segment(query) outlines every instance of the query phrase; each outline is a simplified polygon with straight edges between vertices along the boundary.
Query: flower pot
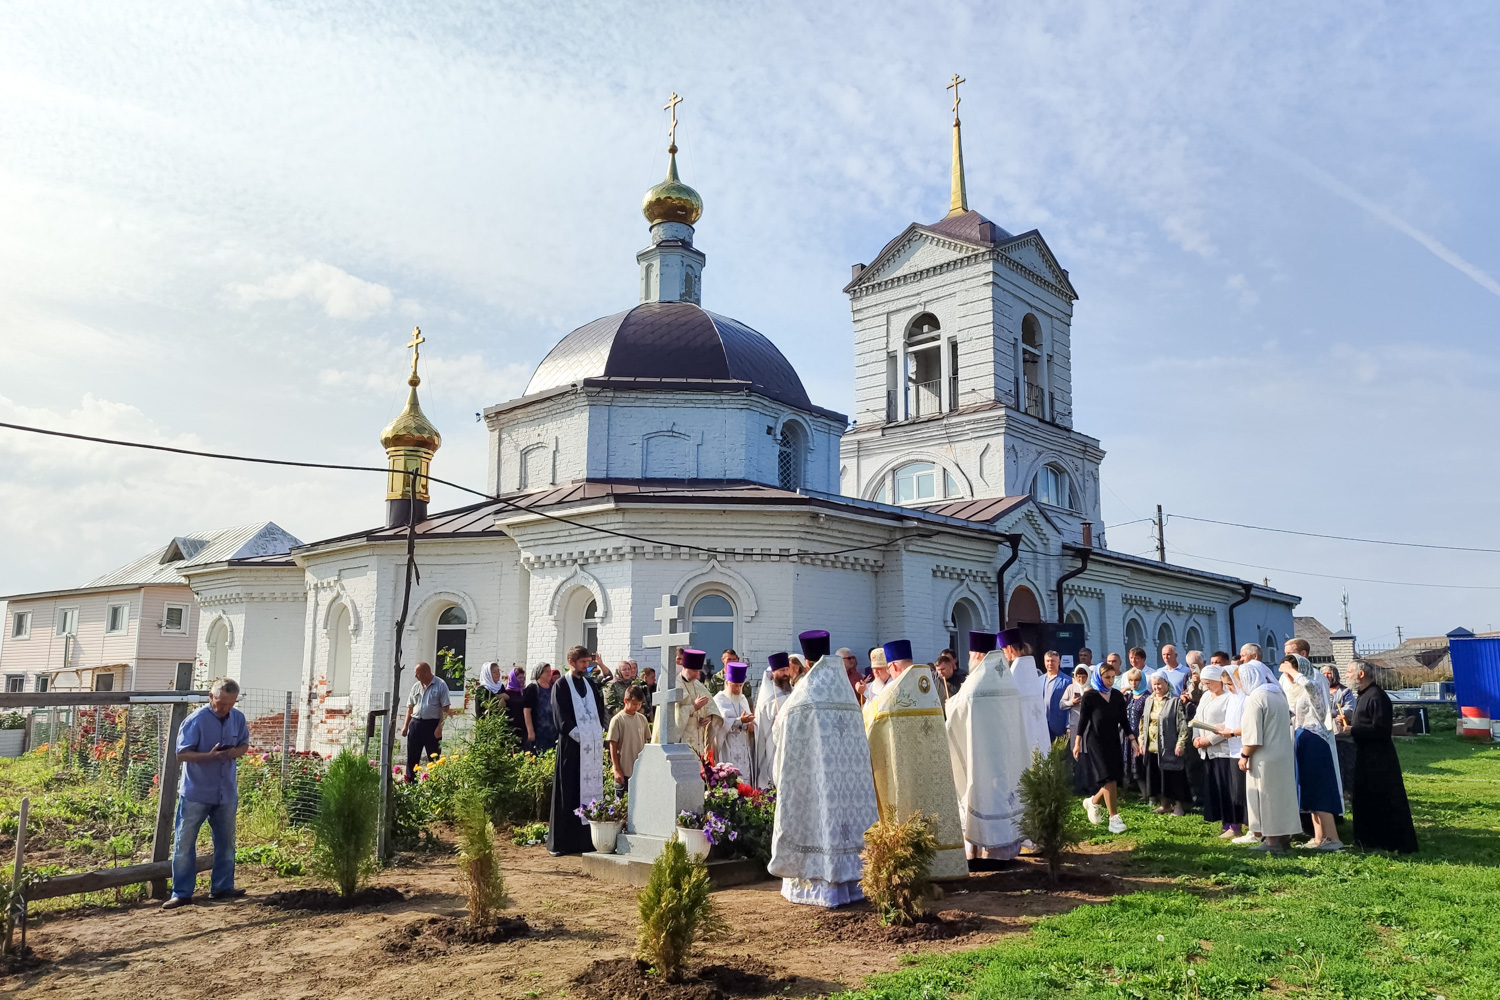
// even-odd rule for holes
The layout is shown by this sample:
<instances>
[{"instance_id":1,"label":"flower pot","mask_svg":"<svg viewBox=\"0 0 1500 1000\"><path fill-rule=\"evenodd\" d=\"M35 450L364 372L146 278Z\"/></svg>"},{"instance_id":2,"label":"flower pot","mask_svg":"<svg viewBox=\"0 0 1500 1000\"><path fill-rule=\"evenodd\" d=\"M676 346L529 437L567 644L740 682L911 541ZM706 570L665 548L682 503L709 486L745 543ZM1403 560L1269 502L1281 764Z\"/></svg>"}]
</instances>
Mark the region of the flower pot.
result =
<instances>
[{"instance_id":1,"label":"flower pot","mask_svg":"<svg viewBox=\"0 0 1500 1000\"><path fill-rule=\"evenodd\" d=\"M676 829L680 840L684 845L689 857L707 858L710 849L710 845L704 830L690 829L679 826Z\"/></svg>"},{"instance_id":2,"label":"flower pot","mask_svg":"<svg viewBox=\"0 0 1500 1000\"><path fill-rule=\"evenodd\" d=\"M622 825L620 821L590 821L591 836L596 853L611 854L616 851L616 844Z\"/></svg>"}]
</instances>

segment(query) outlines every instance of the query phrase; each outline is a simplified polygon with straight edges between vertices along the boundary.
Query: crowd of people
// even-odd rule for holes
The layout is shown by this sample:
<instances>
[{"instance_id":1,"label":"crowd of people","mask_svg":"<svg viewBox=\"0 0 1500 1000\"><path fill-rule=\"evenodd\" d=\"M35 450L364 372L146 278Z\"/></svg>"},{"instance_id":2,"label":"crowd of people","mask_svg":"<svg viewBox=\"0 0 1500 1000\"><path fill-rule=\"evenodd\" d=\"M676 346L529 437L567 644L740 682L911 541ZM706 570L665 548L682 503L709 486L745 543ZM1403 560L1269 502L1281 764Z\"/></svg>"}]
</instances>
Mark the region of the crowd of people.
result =
<instances>
[{"instance_id":1,"label":"crowd of people","mask_svg":"<svg viewBox=\"0 0 1500 1000\"><path fill-rule=\"evenodd\" d=\"M624 796L640 751L666 729L705 760L731 764L754 786L777 791L770 872L783 879L782 895L794 902L833 907L859 898L864 832L881 817L934 816L938 851L933 876L953 879L1025 851L1018 788L1021 772L1062 740L1088 820L1122 833L1121 795L1138 793L1162 814L1200 813L1226 839L1254 850L1285 852L1295 836L1311 851L1340 851L1339 820L1352 808L1352 840L1362 848L1414 853L1418 845L1392 734L1393 706L1365 663L1356 660L1346 678L1310 662L1305 640L1290 639L1274 672L1255 643L1242 646L1237 655L1161 648L1162 665L1148 673L1143 648L1095 662L1086 648L1066 671L1062 654L1047 650L1039 668L1021 630L969 633L968 665L946 648L929 664L915 662L911 641L898 638L861 656L847 647L832 651L829 632L811 631L799 635L800 653L771 653L756 687L748 686L750 667L733 649L720 652L718 671L701 649L678 652L676 690L658 707L655 671L626 659L612 670L582 645L568 649L566 675L543 662L530 673L488 662L480 670L475 714L504 713L527 751L557 750L548 849L556 855L590 850L588 826L576 819L579 806L601 796L606 773ZM236 682L223 677L212 684L210 701L182 724L175 751L185 769L175 835L173 893L167 909L193 902L195 841L203 822L212 826L215 860L210 892L219 899L243 894L233 883L234 760L249 748ZM416 664L400 730L408 745L407 780L423 758L438 753L450 704L447 684L425 662Z\"/></svg>"}]
</instances>

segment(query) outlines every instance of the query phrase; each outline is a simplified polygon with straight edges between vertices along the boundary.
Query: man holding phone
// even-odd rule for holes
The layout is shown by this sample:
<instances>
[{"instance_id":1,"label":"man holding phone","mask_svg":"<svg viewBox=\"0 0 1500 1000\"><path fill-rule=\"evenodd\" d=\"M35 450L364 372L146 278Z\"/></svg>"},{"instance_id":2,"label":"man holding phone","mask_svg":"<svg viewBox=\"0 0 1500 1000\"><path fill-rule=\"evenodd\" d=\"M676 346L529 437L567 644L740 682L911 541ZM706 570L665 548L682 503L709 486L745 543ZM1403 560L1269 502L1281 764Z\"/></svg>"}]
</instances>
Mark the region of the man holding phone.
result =
<instances>
[{"instance_id":1,"label":"man holding phone","mask_svg":"<svg viewBox=\"0 0 1500 1000\"><path fill-rule=\"evenodd\" d=\"M248 726L244 715L234 707L240 690L236 680L221 677L211 684L209 704L193 712L180 727L175 752L183 770L177 807L173 859L172 894L162 909L173 909L192 904L197 875L196 842L203 823L209 822L213 846L213 863L210 886L212 899L231 899L245 895L245 890L234 886L235 858L235 820L237 805L237 760L249 750Z\"/></svg>"}]
</instances>

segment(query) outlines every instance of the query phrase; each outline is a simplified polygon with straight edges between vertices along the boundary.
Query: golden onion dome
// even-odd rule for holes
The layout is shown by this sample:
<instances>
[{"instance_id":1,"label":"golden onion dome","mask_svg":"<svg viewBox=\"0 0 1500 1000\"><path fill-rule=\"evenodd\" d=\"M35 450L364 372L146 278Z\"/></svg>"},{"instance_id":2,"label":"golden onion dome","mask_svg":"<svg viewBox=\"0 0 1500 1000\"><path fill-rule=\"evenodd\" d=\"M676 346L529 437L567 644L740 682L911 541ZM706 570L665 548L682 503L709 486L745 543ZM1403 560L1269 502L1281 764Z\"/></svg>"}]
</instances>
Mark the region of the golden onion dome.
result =
<instances>
[{"instance_id":1,"label":"golden onion dome","mask_svg":"<svg viewBox=\"0 0 1500 1000\"><path fill-rule=\"evenodd\" d=\"M441 435L421 410L418 400L417 390L420 380L414 373L409 379L410 390L405 407L382 431L379 441L386 450L409 448L434 452L441 447Z\"/></svg>"},{"instance_id":2,"label":"golden onion dome","mask_svg":"<svg viewBox=\"0 0 1500 1000\"><path fill-rule=\"evenodd\" d=\"M675 160L676 145L669 147L669 167L666 179L649 189L643 199L642 210L650 225L667 222L693 225L702 216L703 200L696 190L680 181Z\"/></svg>"}]
</instances>

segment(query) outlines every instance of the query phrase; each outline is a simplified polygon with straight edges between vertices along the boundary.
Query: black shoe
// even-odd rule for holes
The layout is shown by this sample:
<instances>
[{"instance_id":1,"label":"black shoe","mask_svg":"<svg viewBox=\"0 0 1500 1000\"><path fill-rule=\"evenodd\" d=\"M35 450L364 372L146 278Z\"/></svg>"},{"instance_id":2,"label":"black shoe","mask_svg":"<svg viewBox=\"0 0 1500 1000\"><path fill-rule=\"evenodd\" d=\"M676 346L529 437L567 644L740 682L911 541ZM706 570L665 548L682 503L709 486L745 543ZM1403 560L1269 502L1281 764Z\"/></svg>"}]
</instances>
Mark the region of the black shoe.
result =
<instances>
[{"instance_id":1,"label":"black shoe","mask_svg":"<svg viewBox=\"0 0 1500 1000\"><path fill-rule=\"evenodd\" d=\"M215 892L211 893L211 898L215 900L222 900L238 898L242 897L246 895L246 889L237 887L219 892Z\"/></svg>"},{"instance_id":2,"label":"black shoe","mask_svg":"<svg viewBox=\"0 0 1500 1000\"><path fill-rule=\"evenodd\" d=\"M169 910L191 905L195 902L192 897L182 897L172 896L162 904L162 909Z\"/></svg>"}]
</instances>

